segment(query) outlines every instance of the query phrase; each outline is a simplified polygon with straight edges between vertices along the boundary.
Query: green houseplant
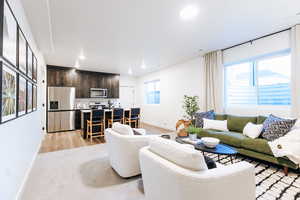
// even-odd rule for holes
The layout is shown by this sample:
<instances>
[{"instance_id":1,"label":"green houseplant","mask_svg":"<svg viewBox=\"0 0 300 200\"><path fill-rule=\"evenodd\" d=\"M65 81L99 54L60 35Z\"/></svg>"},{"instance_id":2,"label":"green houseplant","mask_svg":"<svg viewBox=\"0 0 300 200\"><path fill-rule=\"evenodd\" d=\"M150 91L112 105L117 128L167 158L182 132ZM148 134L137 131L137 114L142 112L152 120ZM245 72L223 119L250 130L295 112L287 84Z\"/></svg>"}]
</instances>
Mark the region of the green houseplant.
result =
<instances>
[{"instance_id":1,"label":"green houseplant","mask_svg":"<svg viewBox=\"0 0 300 200\"><path fill-rule=\"evenodd\" d=\"M192 124L194 124L195 113L199 110L199 106L198 103L199 97L197 96L190 96L184 95L183 106L184 112L185 110L185 116L183 117L187 118L187 119L192 121Z\"/></svg>"},{"instance_id":2,"label":"green houseplant","mask_svg":"<svg viewBox=\"0 0 300 200\"><path fill-rule=\"evenodd\" d=\"M186 131L189 135L189 137L191 140L195 140L197 139L197 135L201 130L201 128L198 128L193 125L190 125L186 130Z\"/></svg>"}]
</instances>

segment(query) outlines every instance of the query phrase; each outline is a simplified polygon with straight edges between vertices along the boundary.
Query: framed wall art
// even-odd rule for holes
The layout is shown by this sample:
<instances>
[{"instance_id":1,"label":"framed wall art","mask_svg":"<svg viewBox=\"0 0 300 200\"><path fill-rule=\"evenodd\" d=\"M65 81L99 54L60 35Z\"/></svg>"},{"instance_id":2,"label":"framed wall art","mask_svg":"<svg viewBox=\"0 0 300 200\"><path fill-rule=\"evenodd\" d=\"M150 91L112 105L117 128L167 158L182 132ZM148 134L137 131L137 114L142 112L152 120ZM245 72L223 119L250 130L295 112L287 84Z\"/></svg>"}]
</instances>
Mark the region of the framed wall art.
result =
<instances>
[{"instance_id":1,"label":"framed wall art","mask_svg":"<svg viewBox=\"0 0 300 200\"><path fill-rule=\"evenodd\" d=\"M32 78L33 70L33 54L31 49L28 45L27 47L27 76L31 78Z\"/></svg>"},{"instance_id":2,"label":"framed wall art","mask_svg":"<svg viewBox=\"0 0 300 200\"><path fill-rule=\"evenodd\" d=\"M18 30L19 42L19 58L18 56L19 62L19 70L25 74L27 73L27 68L26 70L27 62L26 64L27 56L27 43L25 38L21 30L19 29L18 28L19 32Z\"/></svg>"},{"instance_id":3,"label":"framed wall art","mask_svg":"<svg viewBox=\"0 0 300 200\"><path fill-rule=\"evenodd\" d=\"M26 114L26 100L27 96L26 79L21 75L19 75L19 79L18 96L18 116L22 116L22 115Z\"/></svg>"},{"instance_id":4,"label":"framed wall art","mask_svg":"<svg viewBox=\"0 0 300 200\"><path fill-rule=\"evenodd\" d=\"M37 109L37 86L35 85L33 85L33 111L36 111Z\"/></svg>"},{"instance_id":5,"label":"framed wall art","mask_svg":"<svg viewBox=\"0 0 300 200\"><path fill-rule=\"evenodd\" d=\"M1 91L2 95L1 96L2 101L1 102L1 122L3 122L16 118L16 109L17 101L16 103L17 97L17 76L16 72L11 69L5 64L2 61L1 66L2 81L1 86L2 84Z\"/></svg>"},{"instance_id":6,"label":"framed wall art","mask_svg":"<svg viewBox=\"0 0 300 200\"><path fill-rule=\"evenodd\" d=\"M13 65L16 66L17 64L17 23L10 8L6 2L5 0L4 7L3 26L3 53L2 53L4 58Z\"/></svg>"},{"instance_id":7,"label":"framed wall art","mask_svg":"<svg viewBox=\"0 0 300 200\"><path fill-rule=\"evenodd\" d=\"M33 112L32 111L32 107L33 109L32 105L33 101L32 100L33 95L32 90L33 86L32 88L32 83L28 81L27 82L27 113Z\"/></svg>"},{"instance_id":8,"label":"framed wall art","mask_svg":"<svg viewBox=\"0 0 300 200\"><path fill-rule=\"evenodd\" d=\"M37 78L37 70L38 62L36 57L15 17L11 8L6 0L0 0L0 74L0 124L30 113L37 110L37 84L36 86Z\"/></svg>"},{"instance_id":9,"label":"framed wall art","mask_svg":"<svg viewBox=\"0 0 300 200\"><path fill-rule=\"evenodd\" d=\"M37 64L37 59L34 55L33 57L33 77L32 78L34 82L37 82L37 68L38 62Z\"/></svg>"}]
</instances>

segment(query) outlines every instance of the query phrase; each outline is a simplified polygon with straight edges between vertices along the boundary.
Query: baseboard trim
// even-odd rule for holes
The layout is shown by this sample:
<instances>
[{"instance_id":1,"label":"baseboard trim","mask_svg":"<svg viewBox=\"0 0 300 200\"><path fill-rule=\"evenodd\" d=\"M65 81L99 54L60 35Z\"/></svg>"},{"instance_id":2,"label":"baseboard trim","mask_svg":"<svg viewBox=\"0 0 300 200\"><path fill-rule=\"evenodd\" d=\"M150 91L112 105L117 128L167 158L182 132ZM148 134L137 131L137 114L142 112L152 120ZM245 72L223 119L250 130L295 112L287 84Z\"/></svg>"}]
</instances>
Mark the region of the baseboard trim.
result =
<instances>
[{"instance_id":1,"label":"baseboard trim","mask_svg":"<svg viewBox=\"0 0 300 200\"><path fill-rule=\"evenodd\" d=\"M24 177L20 187L18 191L15 199L17 200L21 200L21 199L25 185L28 178L32 169L38 154L41 147L44 136L44 133L40 141L40 145L39 143L37 150L32 160L31 161L29 168L27 169Z\"/></svg>"}]
</instances>

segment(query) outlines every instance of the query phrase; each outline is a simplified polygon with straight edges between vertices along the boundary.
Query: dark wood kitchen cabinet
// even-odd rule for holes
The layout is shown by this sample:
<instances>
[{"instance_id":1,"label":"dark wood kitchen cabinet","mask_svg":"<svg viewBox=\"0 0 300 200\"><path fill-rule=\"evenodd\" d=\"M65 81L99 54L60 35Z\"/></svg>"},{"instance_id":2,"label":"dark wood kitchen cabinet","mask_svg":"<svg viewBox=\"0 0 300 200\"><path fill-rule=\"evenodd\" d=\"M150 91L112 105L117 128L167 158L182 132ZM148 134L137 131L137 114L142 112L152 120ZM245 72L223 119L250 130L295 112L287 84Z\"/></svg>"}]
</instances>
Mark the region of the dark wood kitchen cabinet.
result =
<instances>
[{"instance_id":1,"label":"dark wood kitchen cabinet","mask_svg":"<svg viewBox=\"0 0 300 200\"><path fill-rule=\"evenodd\" d=\"M104 88L108 89L108 98L119 98L119 80L120 74L114 74L98 72L85 71L81 70L76 70L71 68L54 66L49 66L48 64L47 69L47 86L70 87L76 87L76 98L90 98L90 88Z\"/></svg>"}]
</instances>

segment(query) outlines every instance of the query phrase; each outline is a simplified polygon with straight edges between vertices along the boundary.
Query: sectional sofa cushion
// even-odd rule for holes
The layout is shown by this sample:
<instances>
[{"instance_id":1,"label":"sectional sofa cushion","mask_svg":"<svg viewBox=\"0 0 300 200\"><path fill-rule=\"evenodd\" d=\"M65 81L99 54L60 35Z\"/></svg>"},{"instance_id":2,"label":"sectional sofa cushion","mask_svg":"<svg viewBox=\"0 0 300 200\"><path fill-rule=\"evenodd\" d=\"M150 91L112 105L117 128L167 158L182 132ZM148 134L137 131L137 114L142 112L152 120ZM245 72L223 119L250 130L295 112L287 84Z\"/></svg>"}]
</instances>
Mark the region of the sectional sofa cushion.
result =
<instances>
[{"instance_id":1,"label":"sectional sofa cushion","mask_svg":"<svg viewBox=\"0 0 300 200\"><path fill-rule=\"evenodd\" d=\"M294 125L296 121L297 120L280 120L269 124L268 128L262 133L262 137L267 140L270 141L274 141L274 140L279 138L285 135L291 130Z\"/></svg>"},{"instance_id":2,"label":"sectional sofa cushion","mask_svg":"<svg viewBox=\"0 0 300 200\"><path fill-rule=\"evenodd\" d=\"M229 131L223 131L207 130L203 130L197 135L200 137L214 137L220 139L222 143L223 143L236 147L241 147L241 144L243 140L248 138L240 133Z\"/></svg>"},{"instance_id":3,"label":"sectional sofa cushion","mask_svg":"<svg viewBox=\"0 0 300 200\"><path fill-rule=\"evenodd\" d=\"M227 115L225 114L215 114L215 120L226 120L227 119Z\"/></svg>"},{"instance_id":4,"label":"sectional sofa cushion","mask_svg":"<svg viewBox=\"0 0 300 200\"><path fill-rule=\"evenodd\" d=\"M228 115L227 118L227 125L229 130L237 132L242 133L244 128L248 122L251 122L255 124L257 123L257 117L244 117L240 116Z\"/></svg>"},{"instance_id":5,"label":"sectional sofa cushion","mask_svg":"<svg viewBox=\"0 0 300 200\"><path fill-rule=\"evenodd\" d=\"M257 124L263 124L264 122L268 117L264 116L258 116L257 119Z\"/></svg>"},{"instance_id":6,"label":"sectional sofa cushion","mask_svg":"<svg viewBox=\"0 0 300 200\"><path fill-rule=\"evenodd\" d=\"M264 139L259 138L255 139L247 138L241 142L241 147L246 149L258 152L263 153L270 155L274 155L273 154L268 144L268 141Z\"/></svg>"},{"instance_id":7,"label":"sectional sofa cushion","mask_svg":"<svg viewBox=\"0 0 300 200\"><path fill-rule=\"evenodd\" d=\"M196 112L195 115L195 126L201 128L203 128L203 118L208 119L215 119L215 115L214 110L209 110L211 111L203 112Z\"/></svg>"},{"instance_id":8,"label":"sectional sofa cushion","mask_svg":"<svg viewBox=\"0 0 300 200\"><path fill-rule=\"evenodd\" d=\"M195 171L207 170L208 169L203 156L201 152L189 147L190 146L180 144L172 140L165 139L160 137L155 137L150 140L150 146L149 150L170 161L184 168L189 169Z\"/></svg>"}]
</instances>

